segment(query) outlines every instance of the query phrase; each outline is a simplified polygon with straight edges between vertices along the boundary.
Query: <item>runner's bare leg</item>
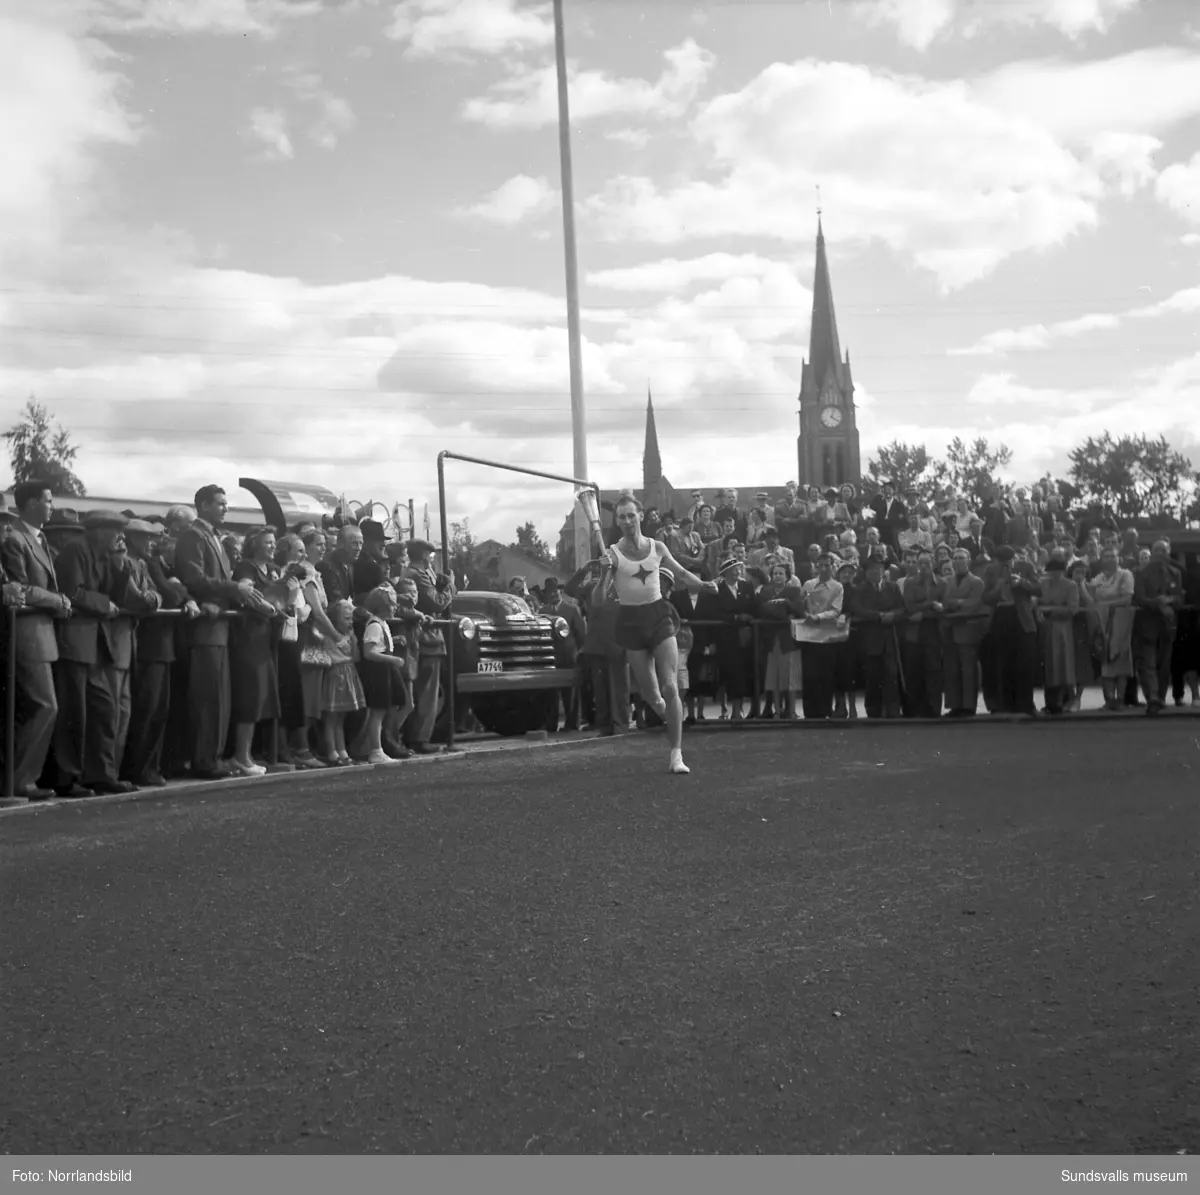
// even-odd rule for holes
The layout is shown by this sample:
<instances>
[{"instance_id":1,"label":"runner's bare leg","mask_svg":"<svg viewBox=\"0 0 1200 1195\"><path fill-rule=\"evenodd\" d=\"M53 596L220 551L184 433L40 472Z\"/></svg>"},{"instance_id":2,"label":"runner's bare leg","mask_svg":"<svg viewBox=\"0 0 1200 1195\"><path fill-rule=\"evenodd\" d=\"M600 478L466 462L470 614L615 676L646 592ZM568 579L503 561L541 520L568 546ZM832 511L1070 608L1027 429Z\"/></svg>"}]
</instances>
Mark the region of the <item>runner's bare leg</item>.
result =
<instances>
[{"instance_id":1,"label":"runner's bare leg","mask_svg":"<svg viewBox=\"0 0 1200 1195\"><path fill-rule=\"evenodd\" d=\"M629 664L634 676L639 693L645 703L661 717L666 718L666 707L659 686L655 670L652 664L651 653L643 650L628 650L626 654Z\"/></svg>"},{"instance_id":2,"label":"runner's bare leg","mask_svg":"<svg viewBox=\"0 0 1200 1195\"><path fill-rule=\"evenodd\" d=\"M683 711L678 689L678 676L679 660L677 640L672 636L656 646L653 655L659 688L665 704L665 717L667 724L669 743L672 751L680 751L682 743Z\"/></svg>"}]
</instances>

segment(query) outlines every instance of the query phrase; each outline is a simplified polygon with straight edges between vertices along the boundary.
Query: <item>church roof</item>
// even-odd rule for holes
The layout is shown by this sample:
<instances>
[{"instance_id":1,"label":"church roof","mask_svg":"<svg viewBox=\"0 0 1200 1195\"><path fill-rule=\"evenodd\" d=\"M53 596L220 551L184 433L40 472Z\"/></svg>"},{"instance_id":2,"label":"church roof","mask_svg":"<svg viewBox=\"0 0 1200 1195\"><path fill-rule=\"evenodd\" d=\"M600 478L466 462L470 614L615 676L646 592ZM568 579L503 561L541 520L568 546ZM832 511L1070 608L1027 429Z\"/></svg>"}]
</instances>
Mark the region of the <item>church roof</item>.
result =
<instances>
[{"instance_id":1,"label":"church roof","mask_svg":"<svg viewBox=\"0 0 1200 1195\"><path fill-rule=\"evenodd\" d=\"M825 240L821 220L818 216L818 227L809 354L804 370L813 389L819 389L831 368L838 381L844 385L849 382L849 371L840 346Z\"/></svg>"},{"instance_id":2,"label":"church roof","mask_svg":"<svg viewBox=\"0 0 1200 1195\"><path fill-rule=\"evenodd\" d=\"M662 464L657 435L652 399L648 388L645 440L643 463L643 477L647 485L662 480Z\"/></svg>"}]
</instances>

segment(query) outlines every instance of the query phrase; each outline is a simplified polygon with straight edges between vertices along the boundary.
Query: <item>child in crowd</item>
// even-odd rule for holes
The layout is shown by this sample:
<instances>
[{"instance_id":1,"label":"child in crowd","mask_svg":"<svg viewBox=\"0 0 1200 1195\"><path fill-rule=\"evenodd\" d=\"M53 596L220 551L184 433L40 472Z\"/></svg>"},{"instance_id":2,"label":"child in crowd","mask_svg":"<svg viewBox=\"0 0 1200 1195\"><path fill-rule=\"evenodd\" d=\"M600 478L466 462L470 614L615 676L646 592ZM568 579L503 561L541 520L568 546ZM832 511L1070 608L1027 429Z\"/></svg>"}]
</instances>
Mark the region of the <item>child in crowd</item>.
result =
<instances>
[{"instance_id":1,"label":"child in crowd","mask_svg":"<svg viewBox=\"0 0 1200 1195\"><path fill-rule=\"evenodd\" d=\"M325 763L346 766L354 763L347 750L345 736L346 714L366 708L366 699L357 666L362 658L362 652L354 631L354 605L349 599L336 601L330 608L329 617L339 637L324 645L332 663L322 673L322 717L325 740Z\"/></svg>"},{"instance_id":2,"label":"child in crowd","mask_svg":"<svg viewBox=\"0 0 1200 1195\"><path fill-rule=\"evenodd\" d=\"M394 617L406 625L394 634L395 652L404 662L395 693L396 702L388 716L386 726L389 741L396 744L396 752L399 758L408 758L413 753L402 745L401 736L404 724L415 708L414 687L418 675L420 627L430 619L416 609L418 594L416 582L411 579L403 579L396 583L397 609Z\"/></svg>"},{"instance_id":3,"label":"child in crowd","mask_svg":"<svg viewBox=\"0 0 1200 1195\"><path fill-rule=\"evenodd\" d=\"M368 717L361 741L367 762L374 764L389 763L393 758L382 750L381 737L383 721L404 690L405 658L395 654L393 637L386 621L396 616L396 594L390 585L382 585L370 591L363 602L368 615L361 629L361 660L358 666L368 712Z\"/></svg>"}]
</instances>

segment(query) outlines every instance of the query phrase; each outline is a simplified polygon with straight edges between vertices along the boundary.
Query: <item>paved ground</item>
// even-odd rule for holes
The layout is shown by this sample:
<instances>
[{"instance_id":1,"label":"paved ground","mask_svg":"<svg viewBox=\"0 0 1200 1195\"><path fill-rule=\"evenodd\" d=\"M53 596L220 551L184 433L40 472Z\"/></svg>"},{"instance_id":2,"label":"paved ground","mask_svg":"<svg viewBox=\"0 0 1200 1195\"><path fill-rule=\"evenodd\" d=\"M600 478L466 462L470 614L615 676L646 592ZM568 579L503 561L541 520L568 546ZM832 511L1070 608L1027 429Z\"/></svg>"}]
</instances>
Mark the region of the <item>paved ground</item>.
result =
<instances>
[{"instance_id":1,"label":"paved ground","mask_svg":"<svg viewBox=\"0 0 1200 1195\"><path fill-rule=\"evenodd\" d=\"M0 1118L8 1152L1166 1152L1200 1149L1200 1082L1197 1078L1197 818L1200 724L1189 718L1121 724L894 727L693 735L690 778L667 777L658 736L474 756L443 763L20 813L0 821L4 1041Z\"/></svg>"}]
</instances>

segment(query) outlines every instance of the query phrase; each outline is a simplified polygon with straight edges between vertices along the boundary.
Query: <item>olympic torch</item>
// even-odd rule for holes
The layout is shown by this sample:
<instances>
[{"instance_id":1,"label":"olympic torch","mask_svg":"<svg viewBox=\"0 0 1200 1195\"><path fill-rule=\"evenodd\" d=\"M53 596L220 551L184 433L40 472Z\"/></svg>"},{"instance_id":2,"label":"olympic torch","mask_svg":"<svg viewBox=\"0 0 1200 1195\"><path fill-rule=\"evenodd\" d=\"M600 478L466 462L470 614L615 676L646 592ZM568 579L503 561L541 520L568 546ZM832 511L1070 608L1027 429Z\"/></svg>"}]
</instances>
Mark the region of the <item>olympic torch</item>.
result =
<instances>
[{"instance_id":1,"label":"olympic torch","mask_svg":"<svg viewBox=\"0 0 1200 1195\"><path fill-rule=\"evenodd\" d=\"M577 492L576 499L588 521L589 529L588 537L592 558L600 558L604 552L604 542L597 491L588 487Z\"/></svg>"}]
</instances>

